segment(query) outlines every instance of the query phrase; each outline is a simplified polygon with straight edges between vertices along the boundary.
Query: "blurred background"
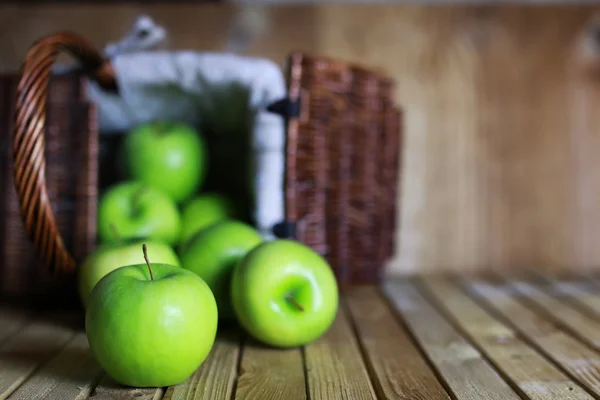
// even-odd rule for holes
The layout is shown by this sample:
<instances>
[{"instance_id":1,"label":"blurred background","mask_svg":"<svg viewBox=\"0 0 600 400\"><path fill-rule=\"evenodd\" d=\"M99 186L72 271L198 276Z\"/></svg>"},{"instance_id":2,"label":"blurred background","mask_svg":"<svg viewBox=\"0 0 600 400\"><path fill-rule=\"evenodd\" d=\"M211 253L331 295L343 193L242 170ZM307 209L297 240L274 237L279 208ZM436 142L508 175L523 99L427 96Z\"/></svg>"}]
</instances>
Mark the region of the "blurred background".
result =
<instances>
[{"instance_id":1,"label":"blurred background","mask_svg":"<svg viewBox=\"0 0 600 400\"><path fill-rule=\"evenodd\" d=\"M296 50L362 63L383 70L397 80L397 100L404 112L404 144L402 156L396 256L387 268L390 274L424 271L472 271L481 269L534 268L553 270L600 268L600 17L600 7L584 5L487 6L349 5L274 5L253 7L240 5L79 5L23 6L0 5L0 72L15 72L19 67L29 46L41 36L61 30L72 30L84 36L101 48L126 34L139 14L148 15L167 30L169 48L208 51L234 51L273 60L284 68L287 55Z\"/></svg>"}]
</instances>

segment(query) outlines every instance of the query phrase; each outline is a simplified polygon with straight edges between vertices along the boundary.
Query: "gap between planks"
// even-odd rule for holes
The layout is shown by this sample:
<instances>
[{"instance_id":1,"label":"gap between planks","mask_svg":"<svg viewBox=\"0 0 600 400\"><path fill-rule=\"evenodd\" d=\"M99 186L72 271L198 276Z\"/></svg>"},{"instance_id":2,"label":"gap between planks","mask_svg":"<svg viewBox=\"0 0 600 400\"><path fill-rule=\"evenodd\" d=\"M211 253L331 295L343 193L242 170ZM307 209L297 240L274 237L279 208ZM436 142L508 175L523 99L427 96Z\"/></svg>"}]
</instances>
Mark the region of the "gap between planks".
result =
<instances>
[{"instance_id":1,"label":"gap between planks","mask_svg":"<svg viewBox=\"0 0 600 400\"><path fill-rule=\"evenodd\" d=\"M523 338L544 355L573 379L581 384L590 393L600 399L600 355L590 347L565 331L553 320L524 299L522 295L509 284L494 282L461 280L462 285L468 293L480 299L488 309L521 334Z\"/></svg>"},{"instance_id":2,"label":"gap between planks","mask_svg":"<svg viewBox=\"0 0 600 400\"><path fill-rule=\"evenodd\" d=\"M439 381L435 373L410 335L399 322L378 288L370 287L359 287L349 290L345 295L346 304L360 344L363 350L365 360L372 379L374 387L379 398L385 399L438 400L451 398Z\"/></svg>"},{"instance_id":3,"label":"gap between planks","mask_svg":"<svg viewBox=\"0 0 600 400\"><path fill-rule=\"evenodd\" d=\"M517 400L521 398L500 375L475 347L456 330L420 292L411 282L404 280L390 283L384 285L384 291L389 298L425 353L439 373L441 379L456 399Z\"/></svg>"},{"instance_id":4,"label":"gap between planks","mask_svg":"<svg viewBox=\"0 0 600 400\"><path fill-rule=\"evenodd\" d=\"M46 363L37 363L11 381L16 390L10 392L15 400L30 399L42 399L63 400L69 398L103 400L123 399L154 400L162 398L169 400L229 399L280 398L309 398L313 400L342 398L360 400L374 399L375 395L357 341L344 310L341 308L331 328L319 339L304 349L299 348L284 350L264 347L255 342L249 345L242 352L238 333L231 331L220 334L208 358L196 372L184 383L164 390L160 388L126 388L117 384L103 372L92 356L84 332L76 333L68 329L47 328L34 320L32 331L47 338L55 336L65 342L57 342L53 349L58 353ZM25 329L25 336L15 343L6 342L10 349L27 347L32 334Z\"/></svg>"},{"instance_id":5,"label":"gap between planks","mask_svg":"<svg viewBox=\"0 0 600 400\"><path fill-rule=\"evenodd\" d=\"M600 350L600 302L600 286L593 280L583 282L579 280L563 279L556 280L544 275L537 274L537 278L534 282L522 280L513 285L520 294L556 321L564 326L575 334L580 336L592 346Z\"/></svg>"},{"instance_id":6,"label":"gap between planks","mask_svg":"<svg viewBox=\"0 0 600 400\"><path fill-rule=\"evenodd\" d=\"M238 373L238 365L243 349L242 335L236 330L229 327L221 330L207 358L194 374L183 383L179 385L170 387L167 389L163 400L199 400L220 399L227 400L231 399L234 394L234 389Z\"/></svg>"},{"instance_id":7,"label":"gap between planks","mask_svg":"<svg viewBox=\"0 0 600 400\"><path fill-rule=\"evenodd\" d=\"M183 384L167 389L164 400L183 400L258 399L296 399L327 400L331 399L368 400L376 398L358 346L357 340L353 333L345 311L341 306L333 324L321 338L303 348L279 349L266 347L251 339L245 341L243 346L239 347L239 331L229 331L225 336L221 335L207 359L194 375Z\"/></svg>"},{"instance_id":8,"label":"gap between planks","mask_svg":"<svg viewBox=\"0 0 600 400\"><path fill-rule=\"evenodd\" d=\"M424 277L419 280L425 293L463 335L483 354L510 385L524 398L535 400L560 399L593 399L592 395L539 352L521 337L519 333L493 315L479 304L456 284L447 278L433 277Z\"/></svg>"},{"instance_id":9,"label":"gap between planks","mask_svg":"<svg viewBox=\"0 0 600 400\"><path fill-rule=\"evenodd\" d=\"M12 336L5 339L0 347L0 400L4 400L8 397L67 345L76 333L72 327L73 315L51 314L42 316L38 315L34 317L21 328L13 331ZM0 316L0 320L4 323L7 318L13 318L8 314Z\"/></svg>"},{"instance_id":10,"label":"gap between planks","mask_svg":"<svg viewBox=\"0 0 600 400\"><path fill-rule=\"evenodd\" d=\"M283 350L264 346L253 340L249 340L244 352L241 362L240 374L237 381L237 387L235 395L236 400L256 399L273 400L285 398L292 400L306 399L306 388L303 363L300 348L295 348Z\"/></svg>"},{"instance_id":11,"label":"gap between planks","mask_svg":"<svg viewBox=\"0 0 600 400\"><path fill-rule=\"evenodd\" d=\"M302 348L280 349L268 348L252 340L245 349L240 364L241 365L235 399L286 399L335 400L339 399L358 400L367 400L376 399L374 391L355 336L352 330L344 307L340 305L336 318L324 335L312 343Z\"/></svg>"},{"instance_id":12,"label":"gap between planks","mask_svg":"<svg viewBox=\"0 0 600 400\"><path fill-rule=\"evenodd\" d=\"M279 398L319 400L340 398L357 399L393 398L422 400L445 399L455 399L496 398L517 399L515 391L532 399L546 399L558 395L562 399L591 399L572 379L578 380L588 389L598 390L593 380L586 380L574 370L561 370L547 360L576 355L590 356L588 353L568 353L573 348L583 351L558 332L541 330L549 335L547 344L534 342L534 328L530 326L519 327L516 320L496 319L502 312L491 307L482 307L474 301L476 294L446 280L424 279L422 284L394 283L396 293L386 292L398 314L394 313L377 288L371 287L352 289L342 299L336 321L324 336L304 349L270 349L253 342L242 349L237 339L218 337L215 349L195 374L183 384L167 389L163 398L168 400L229 399ZM45 375L53 366L67 370L83 365L82 374L90 373L84 380L93 385L99 376L91 373L97 366L83 355L72 351L86 346L81 334L67 337L63 351L33 371L14 394L15 399L27 398L27 386L47 381ZM93 392L93 399L140 399L155 400L163 396L163 389L138 389L124 390L105 376ZM73 393L74 387L60 382L47 384L40 399L58 399L57 393ZM496 305L515 318L526 318L528 308L506 300ZM81 387L80 398L92 389ZM14 344L12 336L3 346ZM268 372L276 372L275 377L269 376Z\"/></svg>"},{"instance_id":13,"label":"gap between planks","mask_svg":"<svg viewBox=\"0 0 600 400\"><path fill-rule=\"evenodd\" d=\"M349 320L344 304L342 299L335 321L325 334L315 342L304 348L307 391L310 400L348 399L353 400L371 400L376 399L375 392L356 337Z\"/></svg>"},{"instance_id":14,"label":"gap between planks","mask_svg":"<svg viewBox=\"0 0 600 400\"><path fill-rule=\"evenodd\" d=\"M564 286L557 285L555 281L544 278L540 275L536 275L536 279L528 279L511 280L498 275L494 279L499 280L512 289L521 299L562 329L597 351L600 351L600 319L587 311L580 303L574 300L573 294L566 290Z\"/></svg>"},{"instance_id":15,"label":"gap between planks","mask_svg":"<svg viewBox=\"0 0 600 400\"><path fill-rule=\"evenodd\" d=\"M553 280L546 276L542 276L548 285L548 290L556 296L567 299L587 314L595 318L600 318L600 284L595 279L588 279L584 276L576 280L568 279Z\"/></svg>"},{"instance_id":16,"label":"gap between planks","mask_svg":"<svg viewBox=\"0 0 600 400\"><path fill-rule=\"evenodd\" d=\"M91 354L85 333L78 333L55 357L39 369L10 396L10 400L72 399L87 399L104 373Z\"/></svg>"}]
</instances>

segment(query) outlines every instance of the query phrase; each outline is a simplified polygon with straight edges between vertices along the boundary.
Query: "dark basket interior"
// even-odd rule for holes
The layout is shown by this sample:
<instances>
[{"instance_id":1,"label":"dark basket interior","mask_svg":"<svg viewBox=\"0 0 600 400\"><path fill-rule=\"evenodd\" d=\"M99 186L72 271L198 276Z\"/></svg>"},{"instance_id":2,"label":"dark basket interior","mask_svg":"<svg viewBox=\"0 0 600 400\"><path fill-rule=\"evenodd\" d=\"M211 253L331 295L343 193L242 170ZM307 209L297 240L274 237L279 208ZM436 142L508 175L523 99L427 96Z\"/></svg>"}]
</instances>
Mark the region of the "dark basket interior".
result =
<instances>
[{"instance_id":1,"label":"dark basket interior","mask_svg":"<svg viewBox=\"0 0 600 400\"><path fill-rule=\"evenodd\" d=\"M384 265L393 255L397 215L398 177L402 137L400 109L394 104L394 82L380 73L326 58L294 53L290 58L288 73L289 97L282 100L286 106L278 111L286 120L285 221L286 231L281 236L291 236L306 244L324 256L332 266L341 285L377 282L381 279ZM94 107L87 103L82 76L71 74L52 79L49 88L48 119L45 149L47 160L46 181L53 210L67 247L78 261L90 252L96 242L96 212L98 193L120 178L119 163L114 157L123 135L99 136ZM0 81L0 213L4 216L0 224L0 295L34 298L72 299L74 295L74 275L53 275L46 271L24 231L13 181L11 138L17 76L2 76ZM204 190L222 192L241 199L250 207L251 191L243 183L247 177L234 173L216 178L209 173ZM210 131L210 126L203 126L211 152L235 159L248 154L249 143L241 139L233 152L224 139L229 136ZM232 161L223 156L213 157L209 170L221 170Z\"/></svg>"}]
</instances>

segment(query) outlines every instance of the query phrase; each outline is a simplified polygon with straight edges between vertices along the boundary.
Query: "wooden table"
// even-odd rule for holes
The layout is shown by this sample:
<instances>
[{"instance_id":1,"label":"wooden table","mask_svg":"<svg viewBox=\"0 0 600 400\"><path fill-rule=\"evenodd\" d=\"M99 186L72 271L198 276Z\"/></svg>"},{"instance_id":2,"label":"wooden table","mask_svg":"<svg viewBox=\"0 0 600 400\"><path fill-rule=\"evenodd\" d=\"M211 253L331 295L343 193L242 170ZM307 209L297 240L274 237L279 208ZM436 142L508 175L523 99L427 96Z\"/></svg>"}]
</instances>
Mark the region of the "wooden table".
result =
<instances>
[{"instance_id":1,"label":"wooden table","mask_svg":"<svg viewBox=\"0 0 600 400\"><path fill-rule=\"evenodd\" d=\"M382 288L362 287L349 290L343 297L338 317L329 331L317 342L300 349L278 350L262 347L234 328L223 329L204 364L184 383L175 387L150 389L121 388L106 376L90 354L84 331L71 323L82 318L62 313L38 315L26 310L4 307L0 314L0 399L22 400L45 399L228 399L284 400L305 399L400 399L423 400L452 399L512 400L523 399L600 399L600 281L585 278L564 278L560 280L467 280L445 277L425 277L388 282Z\"/></svg>"}]
</instances>

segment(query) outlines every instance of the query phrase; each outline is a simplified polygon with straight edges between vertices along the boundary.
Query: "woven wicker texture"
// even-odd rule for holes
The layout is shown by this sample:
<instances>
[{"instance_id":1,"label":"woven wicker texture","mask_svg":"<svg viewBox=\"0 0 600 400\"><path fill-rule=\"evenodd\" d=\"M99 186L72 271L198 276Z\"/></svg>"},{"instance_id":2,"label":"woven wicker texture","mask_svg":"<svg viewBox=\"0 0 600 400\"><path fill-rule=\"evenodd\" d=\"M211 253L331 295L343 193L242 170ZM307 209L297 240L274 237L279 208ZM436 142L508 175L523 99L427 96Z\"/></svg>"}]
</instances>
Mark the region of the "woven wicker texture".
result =
<instances>
[{"instance_id":1,"label":"woven wicker texture","mask_svg":"<svg viewBox=\"0 0 600 400\"><path fill-rule=\"evenodd\" d=\"M0 137L0 212L6 217L0 223L0 258L5 261L0 268L0 294L29 295L73 293L76 263L92 251L96 238L96 212L98 193L98 129L94 107L87 103L82 87L82 75L76 74L50 80L50 70L60 50L67 50L81 61L83 73L109 90L117 90L111 67L90 44L77 35L61 33L37 41L28 52L21 75L0 78L0 127L4 132ZM297 53L290 55L288 77L290 102L300 101L300 115L286 115L285 221L295 226L294 237L321 254L330 262L341 285L379 281L384 263L392 256L396 226L398 182L401 142L401 113L394 103L394 83L382 74L332 59Z\"/></svg>"},{"instance_id":2,"label":"woven wicker texture","mask_svg":"<svg viewBox=\"0 0 600 400\"><path fill-rule=\"evenodd\" d=\"M296 54L290 56L289 71L289 98L293 102L299 98L301 105L300 116L290 116L287 123L286 200L286 221L296 224L296 238L326 257L341 284L376 282L381 279L382 265L392 256L397 202L397 175L400 139L399 112L393 104L394 86L392 81L376 72L328 58Z\"/></svg>"},{"instance_id":3,"label":"woven wicker texture","mask_svg":"<svg viewBox=\"0 0 600 400\"><path fill-rule=\"evenodd\" d=\"M52 79L49 85L44 147L45 165L44 182L46 190L47 202L51 208L57 229L73 257L78 260L87 255L94 245L97 189L96 179L97 171L97 124L94 118L93 107L83 100L85 94L82 89L81 78L76 74ZM0 221L0 256L3 262L0 266L0 293L9 297L50 298L73 296L75 271L55 275L47 265L25 229L21 211L21 204L15 188L14 176L15 170L12 161L12 137L16 94L19 76L7 76L0 78L0 160L0 212L3 217Z\"/></svg>"},{"instance_id":4,"label":"woven wicker texture","mask_svg":"<svg viewBox=\"0 0 600 400\"><path fill-rule=\"evenodd\" d=\"M49 199L46 171L46 158L44 154L46 135L49 131L46 126L46 112L47 90L51 70L60 50L66 50L78 59L86 72L106 87L114 87L114 80L99 52L89 43L78 35L67 33L60 33L43 38L34 44L27 53L22 69L22 75L17 88L13 145L14 177L25 229L45 264L60 271L74 271L76 263L73 257L66 248L58 228Z\"/></svg>"}]
</instances>

